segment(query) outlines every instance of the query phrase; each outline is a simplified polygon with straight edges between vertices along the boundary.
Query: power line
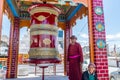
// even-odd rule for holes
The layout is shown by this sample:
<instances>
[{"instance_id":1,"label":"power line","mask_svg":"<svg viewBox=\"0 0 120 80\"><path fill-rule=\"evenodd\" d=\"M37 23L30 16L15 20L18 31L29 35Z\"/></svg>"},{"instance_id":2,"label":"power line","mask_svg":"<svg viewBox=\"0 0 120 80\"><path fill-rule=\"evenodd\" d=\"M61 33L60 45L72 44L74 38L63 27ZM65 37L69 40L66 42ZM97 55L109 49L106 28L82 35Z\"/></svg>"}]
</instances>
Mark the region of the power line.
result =
<instances>
[{"instance_id":1,"label":"power line","mask_svg":"<svg viewBox=\"0 0 120 80\"><path fill-rule=\"evenodd\" d=\"M83 19L85 24L81 27L80 32L79 34L78 32L78 37L83 30L84 30L88 23L88 17L84 18L86 19Z\"/></svg>"},{"instance_id":2,"label":"power line","mask_svg":"<svg viewBox=\"0 0 120 80\"><path fill-rule=\"evenodd\" d=\"M87 21L81 29L79 34L78 32L78 35L80 35L82 31L83 31L86 26L88 22Z\"/></svg>"}]
</instances>

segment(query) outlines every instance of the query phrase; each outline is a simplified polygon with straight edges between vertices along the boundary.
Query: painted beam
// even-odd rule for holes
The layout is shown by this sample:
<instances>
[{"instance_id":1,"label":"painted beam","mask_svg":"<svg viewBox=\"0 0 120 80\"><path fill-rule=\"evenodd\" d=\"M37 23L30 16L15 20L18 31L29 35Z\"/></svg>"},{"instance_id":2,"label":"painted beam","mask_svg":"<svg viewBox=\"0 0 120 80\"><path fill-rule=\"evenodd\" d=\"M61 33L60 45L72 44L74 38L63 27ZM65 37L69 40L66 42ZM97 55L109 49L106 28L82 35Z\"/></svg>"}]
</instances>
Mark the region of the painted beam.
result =
<instances>
[{"instance_id":1,"label":"painted beam","mask_svg":"<svg viewBox=\"0 0 120 80\"><path fill-rule=\"evenodd\" d=\"M6 0L1 0L0 3L0 41L1 39L2 27L3 14L4 1Z\"/></svg>"},{"instance_id":2,"label":"painted beam","mask_svg":"<svg viewBox=\"0 0 120 80\"><path fill-rule=\"evenodd\" d=\"M68 17L67 20L68 21L72 19L72 18L78 11L83 5L84 4L79 4Z\"/></svg>"},{"instance_id":3,"label":"painted beam","mask_svg":"<svg viewBox=\"0 0 120 80\"><path fill-rule=\"evenodd\" d=\"M13 6L12 0L6 0L12 12L15 17L19 17L19 16L16 10L14 4Z\"/></svg>"}]
</instances>

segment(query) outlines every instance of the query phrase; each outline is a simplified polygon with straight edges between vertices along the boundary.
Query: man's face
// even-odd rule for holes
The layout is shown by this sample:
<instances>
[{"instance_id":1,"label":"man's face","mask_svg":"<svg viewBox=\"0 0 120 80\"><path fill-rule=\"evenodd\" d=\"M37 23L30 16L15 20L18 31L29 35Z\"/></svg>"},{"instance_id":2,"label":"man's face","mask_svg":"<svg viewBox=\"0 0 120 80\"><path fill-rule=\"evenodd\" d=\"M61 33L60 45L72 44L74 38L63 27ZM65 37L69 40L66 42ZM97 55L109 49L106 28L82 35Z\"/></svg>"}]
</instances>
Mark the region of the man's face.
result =
<instances>
[{"instance_id":1,"label":"man's face","mask_svg":"<svg viewBox=\"0 0 120 80\"><path fill-rule=\"evenodd\" d=\"M76 42L76 39L71 39L71 42L74 43Z\"/></svg>"},{"instance_id":2,"label":"man's face","mask_svg":"<svg viewBox=\"0 0 120 80\"><path fill-rule=\"evenodd\" d=\"M95 72L95 67L92 65L91 64L88 68L88 69L91 74Z\"/></svg>"}]
</instances>

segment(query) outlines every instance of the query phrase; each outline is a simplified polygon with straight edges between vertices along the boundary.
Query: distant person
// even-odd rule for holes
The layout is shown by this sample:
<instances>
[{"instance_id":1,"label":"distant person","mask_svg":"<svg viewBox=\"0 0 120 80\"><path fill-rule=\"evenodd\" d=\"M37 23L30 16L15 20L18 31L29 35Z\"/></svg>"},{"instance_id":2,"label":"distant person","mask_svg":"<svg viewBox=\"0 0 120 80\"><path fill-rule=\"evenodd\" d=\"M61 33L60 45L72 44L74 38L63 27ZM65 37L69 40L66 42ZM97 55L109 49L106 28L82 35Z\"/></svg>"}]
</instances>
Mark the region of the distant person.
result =
<instances>
[{"instance_id":1,"label":"distant person","mask_svg":"<svg viewBox=\"0 0 120 80\"><path fill-rule=\"evenodd\" d=\"M82 80L98 80L97 77L97 76L95 72L95 64L91 63L88 65L88 70L84 72L83 72L82 76Z\"/></svg>"},{"instance_id":2,"label":"distant person","mask_svg":"<svg viewBox=\"0 0 120 80\"><path fill-rule=\"evenodd\" d=\"M69 69L69 80L81 80L82 74L82 70L83 56L82 49L80 44L76 42L77 38L77 37L73 35L73 36L70 37L71 41L71 43L69 45L68 51L68 55Z\"/></svg>"}]
</instances>

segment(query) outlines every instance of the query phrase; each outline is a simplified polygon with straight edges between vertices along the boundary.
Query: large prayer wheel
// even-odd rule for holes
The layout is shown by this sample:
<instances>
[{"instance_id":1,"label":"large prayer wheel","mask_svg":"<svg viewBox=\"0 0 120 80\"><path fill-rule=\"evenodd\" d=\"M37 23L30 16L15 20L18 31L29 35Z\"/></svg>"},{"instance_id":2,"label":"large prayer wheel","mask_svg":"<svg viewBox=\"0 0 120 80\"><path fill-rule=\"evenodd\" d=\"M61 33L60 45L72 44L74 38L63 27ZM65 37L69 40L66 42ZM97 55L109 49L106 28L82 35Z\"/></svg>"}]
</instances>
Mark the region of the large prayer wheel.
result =
<instances>
[{"instance_id":1,"label":"large prayer wheel","mask_svg":"<svg viewBox=\"0 0 120 80\"><path fill-rule=\"evenodd\" d=\"M31 20L30 33L30 45L29 58L32 59L58 59L59 54L57 48L57 33L58 35L57 31L58 29L57 25L58 19L57 19L60 12L60 10L56 7L50 4L36 4L38 5L34 5L29 8L29 10L28 10L31 16Z\"/></svg>"}]
</instances>

